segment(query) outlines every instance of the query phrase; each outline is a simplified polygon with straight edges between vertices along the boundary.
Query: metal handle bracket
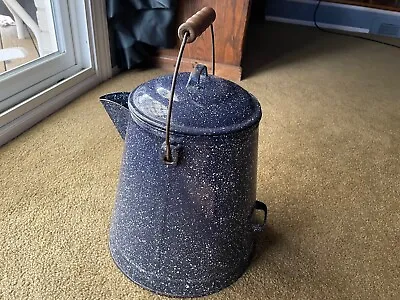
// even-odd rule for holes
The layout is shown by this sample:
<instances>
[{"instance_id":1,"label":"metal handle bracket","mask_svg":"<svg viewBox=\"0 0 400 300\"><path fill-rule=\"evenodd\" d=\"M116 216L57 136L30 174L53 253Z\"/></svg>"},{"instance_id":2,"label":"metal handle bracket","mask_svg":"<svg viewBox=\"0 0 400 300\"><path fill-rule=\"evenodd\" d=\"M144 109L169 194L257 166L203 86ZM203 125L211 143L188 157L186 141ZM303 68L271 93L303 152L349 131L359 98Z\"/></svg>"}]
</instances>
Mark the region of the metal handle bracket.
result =
<instances>
[{"instance_id":1,"label":"metal handle bracket","mask_svg":"<svg viewBox=\"0 0 400 300\"><path fill-rule=\"evenodd\" d=\"M264 202L256 201L251 212L250 216L249 216L251 224L252 230L254 232L262 232L264 229L266 225L267 220L267 216L268 210L266 204L262 203ZM255 223L251 221L251 219L253 215L256 210L260 210L264 212L264 216L263 221L261 224L255 224Z\"/></svg>"}]
</instances>

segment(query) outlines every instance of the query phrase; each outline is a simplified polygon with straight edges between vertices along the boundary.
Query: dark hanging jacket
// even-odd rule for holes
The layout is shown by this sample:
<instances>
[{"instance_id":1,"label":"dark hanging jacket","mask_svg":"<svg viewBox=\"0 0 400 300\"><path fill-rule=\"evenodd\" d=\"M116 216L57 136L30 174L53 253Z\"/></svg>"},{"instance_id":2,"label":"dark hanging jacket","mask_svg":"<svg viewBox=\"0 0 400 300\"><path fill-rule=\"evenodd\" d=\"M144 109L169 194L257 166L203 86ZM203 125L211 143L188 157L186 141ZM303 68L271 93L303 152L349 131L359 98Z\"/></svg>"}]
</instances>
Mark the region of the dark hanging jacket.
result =
<instances>
[{"instance_id":1,"label":"dark hanging jacket","mask_svg":"<svg viewBox=\"0 0 400 300\"><path fill-rule=\"evenodd\" d=\"M111 45L114 62L122 69L131 69L149 60L156 49L161 48L171 48L175 45L176 39L174 33L174 20L176 4L176 0L107 0L107 6L108 20L111 38Z\"/></svg>"}]
</instances>

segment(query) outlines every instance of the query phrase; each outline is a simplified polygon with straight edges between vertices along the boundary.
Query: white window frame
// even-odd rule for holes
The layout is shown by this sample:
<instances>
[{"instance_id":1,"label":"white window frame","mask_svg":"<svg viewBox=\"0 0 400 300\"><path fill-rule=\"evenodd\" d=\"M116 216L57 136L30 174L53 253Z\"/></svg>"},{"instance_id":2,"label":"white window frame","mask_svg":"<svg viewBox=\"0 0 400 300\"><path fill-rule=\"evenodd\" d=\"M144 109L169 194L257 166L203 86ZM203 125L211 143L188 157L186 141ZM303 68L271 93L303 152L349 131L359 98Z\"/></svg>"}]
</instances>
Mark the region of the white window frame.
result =
<instances>
[{"instance_id":1,"label":"white window frame","mask_svg":"<svg viewBox=\"0 0 400 300\"><path fill-rule=\"evenodd\" d=\"M65 74L60 74L60 82L48 88L44 89L44 87L49 85L50 80L45 80L35 87L43 89L40 92L0 114L0 146L6 143L49 115L76 98L80 95L94 87L103 81L112 77L112 71L105 0L86 0L82 1L71 1L70 11L77 12L71 15L72 31L75 52L81 54L76 56L75 74L71 76L65 77ZM83 22L86 15L87 23Z\"/></svg>"}]
</instances>

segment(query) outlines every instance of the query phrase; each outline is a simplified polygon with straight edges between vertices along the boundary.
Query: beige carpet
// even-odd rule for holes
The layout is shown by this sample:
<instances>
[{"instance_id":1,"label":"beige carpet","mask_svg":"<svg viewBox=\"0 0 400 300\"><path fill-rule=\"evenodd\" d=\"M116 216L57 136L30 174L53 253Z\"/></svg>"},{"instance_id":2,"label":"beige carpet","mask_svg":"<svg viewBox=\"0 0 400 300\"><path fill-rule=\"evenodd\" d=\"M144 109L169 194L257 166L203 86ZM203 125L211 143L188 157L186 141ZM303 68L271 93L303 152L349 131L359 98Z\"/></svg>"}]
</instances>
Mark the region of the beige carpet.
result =
<instances>
[{"instance_id":1,"label":"beige carpet","mask_svg":"<svg viewBox=\"0 0 400 300\"><path fill-rule=\"evenodd\" d=\"M269 24L250 33L246 57L247 78L240 84L259 98L263 109L263 117L260 127L258 198L268 204L270 210L268 230L260 236L256 258L244 276L230 287L208 298L217 299L400 299L400 50L373 43L322 33L310 28ZM108 251L107 236L123 145L97 98L107 92L133 89L135 85L164 73L159 70L124 73L83 96L0 149L0 299L164 299L133 284L120 273L113 263Z\"/></svg>"}]
</instances>

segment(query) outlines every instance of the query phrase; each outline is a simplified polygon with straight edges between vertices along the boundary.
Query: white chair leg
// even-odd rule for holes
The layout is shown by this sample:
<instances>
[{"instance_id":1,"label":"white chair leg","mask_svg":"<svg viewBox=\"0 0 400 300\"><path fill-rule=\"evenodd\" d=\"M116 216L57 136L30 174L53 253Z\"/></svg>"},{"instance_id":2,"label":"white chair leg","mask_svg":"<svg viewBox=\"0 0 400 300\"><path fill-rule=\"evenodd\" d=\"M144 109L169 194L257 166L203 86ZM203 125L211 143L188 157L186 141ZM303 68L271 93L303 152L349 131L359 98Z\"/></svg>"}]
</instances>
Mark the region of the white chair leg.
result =
<instances>
[{"instance_id":1,"label":"white chair leg","mask_svg":"<svg viewBox=\"0 0 400 300\"><path fill-rule=\"evenodd\" d=\"M20 39L24 39L27 37L27 33L26 29L22 20L10 6L10 5L7 4L7 1L3 1L5 5L10 12L13 16L15 23L17 31L17 37Z\"/></svg>"},{"instance_id":2,"label":"white chair leg","mask_svg":"<svg viewBox=\"0 0 400 300\"><path fill-rule=\"evenodd\" d=\"M22 19L15 15L13 15L14 17L17 31L17 35L19 39L23 39L27 38L27 31L23 22Z\"/></svg>"},{"instance_id":3,"label":"white chair leg","mask_svg":"<svg viewBox=\"0 0 400 300\"><path fill-rule=\"evenodd\" d=\"M32 31L35 36L39 35L41 30L40 29L36 23L30 16L16 0L3 0L3 1L7 6L11 13L15 16L16 20L16 24L18 19L23 23L25 23ZM21 26L22 28L25 26Z\"/></svg>"}]
</instances>

